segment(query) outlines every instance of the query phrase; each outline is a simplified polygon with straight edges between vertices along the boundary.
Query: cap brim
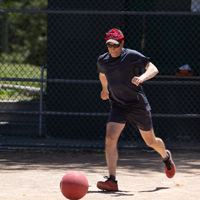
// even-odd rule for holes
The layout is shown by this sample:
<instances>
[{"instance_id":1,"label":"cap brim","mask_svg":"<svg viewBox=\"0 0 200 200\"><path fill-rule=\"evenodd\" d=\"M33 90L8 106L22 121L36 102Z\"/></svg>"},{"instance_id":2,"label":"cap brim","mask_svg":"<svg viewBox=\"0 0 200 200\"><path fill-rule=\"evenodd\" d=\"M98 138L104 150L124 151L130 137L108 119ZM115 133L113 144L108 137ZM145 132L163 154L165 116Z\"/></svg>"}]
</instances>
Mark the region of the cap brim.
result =
<instances>
[{"instance_id":1,"label":"cap brim","mask_svg":"<svg viewBox=\"0 0 200 200\"><path fill-rule=\"evenodd\" d=\"M109 43L119 44L120 42L116 40L112 39L110 39L106 41L106 44Z\"/></svg>"}]
</instances>

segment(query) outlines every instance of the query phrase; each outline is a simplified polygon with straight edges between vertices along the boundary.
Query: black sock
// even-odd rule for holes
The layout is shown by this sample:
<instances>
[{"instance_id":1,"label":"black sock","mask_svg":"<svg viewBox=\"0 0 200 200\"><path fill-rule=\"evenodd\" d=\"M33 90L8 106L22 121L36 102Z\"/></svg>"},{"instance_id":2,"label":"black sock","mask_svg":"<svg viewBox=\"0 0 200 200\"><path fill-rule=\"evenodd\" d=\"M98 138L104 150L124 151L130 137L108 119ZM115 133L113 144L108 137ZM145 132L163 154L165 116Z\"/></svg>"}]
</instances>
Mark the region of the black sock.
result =
<instances>
[{"instance_id":1,"label":"black sock","mask_svg":"<svg viewBox=\"0 0 200 200\"><path fill-rule=\"evenodd\" d=\"M166 160L170 159L170 156L168 152L166 152L167 156L167 157L162 160L164 161L168 161Z\"/></svg>"},{"instance_id":2,"label":"black sock","mask_svg":"<svg viewBox=\"0 0 200 200\"><path fill-rule=\"evenodd\" d=\"M115 176L114 175L110 175L110 177L109 178L115 181Z\"/></svg>"}]
</instances>

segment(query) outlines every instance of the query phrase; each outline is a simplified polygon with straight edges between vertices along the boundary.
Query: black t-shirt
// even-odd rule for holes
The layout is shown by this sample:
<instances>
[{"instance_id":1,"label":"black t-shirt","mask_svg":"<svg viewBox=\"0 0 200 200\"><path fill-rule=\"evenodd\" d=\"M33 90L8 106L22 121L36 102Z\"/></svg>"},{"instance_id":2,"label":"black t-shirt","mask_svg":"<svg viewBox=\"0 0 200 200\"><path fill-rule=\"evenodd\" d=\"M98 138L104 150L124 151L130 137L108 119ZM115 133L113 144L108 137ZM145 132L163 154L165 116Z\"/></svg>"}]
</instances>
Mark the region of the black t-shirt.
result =
<instances>
[{"instance_id":1,"label":"black t-shirt","mask_svg":"<svg viewBox=\"0 0 200 200\"><path fill-rule=\"evenodd\" d=\"M109 94L109 98L112 102L117 103L123 105L128 105L137 103L142 100L145 104L148 104L148 101L143 91L143 89L141 85L137 86L131 82L132 78L139 75L138 72L138 67L145 68L147 64L150 59L146 57L140 53L134 50L123 48L120 56L116 58L111 57L109 52L106 53L100 56L97 61L98 72L101 73L105 74L106 77L108 82ZM149 109L150 111L150 106Z\"/></svg>"}]
</instances>

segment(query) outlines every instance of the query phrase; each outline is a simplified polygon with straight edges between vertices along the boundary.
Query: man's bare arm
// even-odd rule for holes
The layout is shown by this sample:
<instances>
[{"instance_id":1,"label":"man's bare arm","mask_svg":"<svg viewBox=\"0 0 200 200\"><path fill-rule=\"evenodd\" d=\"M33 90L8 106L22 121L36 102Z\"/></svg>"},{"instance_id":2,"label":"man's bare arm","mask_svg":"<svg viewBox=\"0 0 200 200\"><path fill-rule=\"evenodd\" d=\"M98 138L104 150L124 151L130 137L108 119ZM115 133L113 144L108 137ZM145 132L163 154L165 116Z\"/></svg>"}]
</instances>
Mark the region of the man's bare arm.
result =
<instances>
[{"instance_id":1,"label":"man's bare arm","mask_svg":"<svg viewBox=\"0 0 200 200\"><path fill-rule=\"evenodd\" d=\"M101 97L104 101L105 100L109 99L108 84L107 79L105 75L101 73L99 73L99 78L102 86Z\"/></svg>"},{"instance_id":2,"label":"man's bare arm","mask_svg":"<svg viewBox=\"0 0 200 200\"><path fill-rule=\"evenodd\" d=\"M132 83L138 86L140 83L144 83L143 82L152 78L158 73L158 70L154 64L150 62L148 62L145 68L147 70L139 77L135 77L132 79Z\"/></svg>"}]
</instances>

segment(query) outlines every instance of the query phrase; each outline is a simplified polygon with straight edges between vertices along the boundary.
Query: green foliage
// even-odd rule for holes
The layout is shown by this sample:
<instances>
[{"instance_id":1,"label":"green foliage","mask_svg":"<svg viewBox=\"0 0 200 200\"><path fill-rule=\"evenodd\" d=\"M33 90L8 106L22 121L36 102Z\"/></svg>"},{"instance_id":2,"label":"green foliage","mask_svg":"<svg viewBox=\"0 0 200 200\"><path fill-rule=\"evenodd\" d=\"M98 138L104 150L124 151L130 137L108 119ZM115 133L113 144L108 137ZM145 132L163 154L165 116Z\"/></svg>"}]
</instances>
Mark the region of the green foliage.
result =
<instances>
[{"instance_id":1,"label":"green foliage","mask_svg":"<svg viewBox=\"0 0 200 200\"><path fill-rule=\"evenodd\" d=\"M6 64L11 63L19 63L17 64L25 63L25 58L22 53L13 52L9 54L3 53L1 54L0 59L0 67L1 65L1 64L8 63Z\"/></svg>"},{"instance_id":2,"label":"green foliage","mask_svg":"<svg viewBox=\"0 0 200 200\"><path fill-rule=\"evenodd\" d=\"M28 94L23 94L25 93L21 90L23 89L18 88L4 89L1 88L0 91L0 100L8 100L23 101L31 101L29 100L33 101L34 100L39 101L39 96L40 94L32 96Z\"/></svg>"},{"instance_id":3,"label":"green foliage","mask_svg":"<svg viewBox=\"0 0 200 200\"><path fill-rule=\"evenodd\" d=\"M12 96L17 95L19 94L21 90L19 89L1 89L0 92L0 99L9 98Z\"/></svg>"},{"instance_id":4,"label":"green foliage","mask_svg":"<svg viewBox=\"0 0 200 200\"><path fill-rule=\"evenodd\" d=\"M23 62L41 66L46 64L47 44L47 14L29 13L9 13L8 17L9 23L9 50L12 55L13 52L18 54L24 58ZM4 8L20 9L25 10L45 10L47 7L47 0L20 0L16 1L4 1Z\"/></svg>"},{"instance_id":5,"label":"green foliage","mask_svg":"<svg viewBox=\"0 0 200 200\"><path fill-rule=\"evenodd\" d=\"M3 13L0 17L0 22L4 31L2 31L1 43L9 46L8 51L2 51L0 58L0 77L17 78L40 79L41 73L41 67L46 64L47 42L47 14L29 13L14 13L10 12L8 13ZM3 0L0 8L7 9L30 10L45 10L47 7L47 0ZM23 89L13 87L13 88L6 89L0 88L0 100L16 100L20 101L29 100L39 100L39 93L31 97L29 93L25 93ZM40 82L2 81L1 80L1 84L5 84L20 85L34 87L40 87ZM44 78L46 78L46 69L44 72ZM46 88L46 83L44 83L44 88ZM8 41L4 42L8 37Z\"/></svg>"}]
</instances>

